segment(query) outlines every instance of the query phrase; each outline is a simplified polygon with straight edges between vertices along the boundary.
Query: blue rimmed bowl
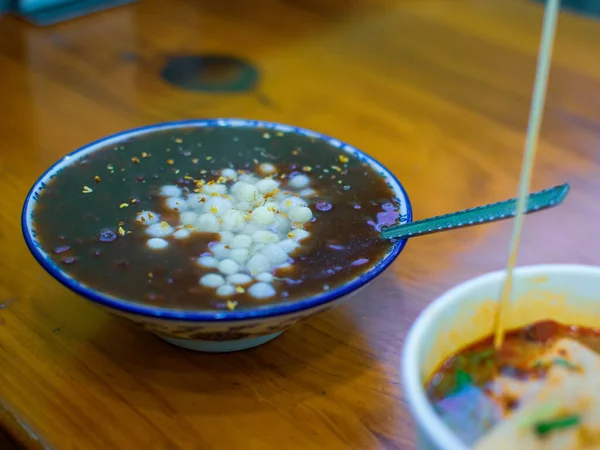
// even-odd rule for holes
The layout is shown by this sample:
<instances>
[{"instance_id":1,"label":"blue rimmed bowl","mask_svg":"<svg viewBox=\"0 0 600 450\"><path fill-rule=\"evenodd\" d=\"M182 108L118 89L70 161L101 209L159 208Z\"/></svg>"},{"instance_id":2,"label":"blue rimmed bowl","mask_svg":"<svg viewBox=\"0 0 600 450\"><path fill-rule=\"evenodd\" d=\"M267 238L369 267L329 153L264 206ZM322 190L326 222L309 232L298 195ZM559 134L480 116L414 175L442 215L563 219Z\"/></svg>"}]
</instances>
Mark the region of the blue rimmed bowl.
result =
<instances>
[{"instance_id":1,"label":"blue rimmed bowl","mask_svg":"<svg viewBox=\"0 0 600 450\"><path fill-rule=\"evenodd\" d=\"M246 349L260 345L274 338L298 322L345 301L383 272L398 256L406 244L405 240L395 242L386 255L370 269L358 277L334 289L296 301L269 304L237 311L201 310L177 310L127 301L88 287L72 277L60 268L42 248L36 237L33 220L36 203L40 193L61 170L95 151L111 146L115 146L132 138L157 132L182 128L218 127L232 129L232 138L238 128L255 129L258 134L270 131L283 133L287 136L300 136L309 137L347 153L366 163L382 176L394 193L398 205L401 224L412 221L412 211L408 197L402 185L392 173L378 162L363 152L334 138L306 129L270 122L235 119L208 119L165 123L129 130L98 140L71 153L50 167L35 183L26 197L22 214L22 229L26 243L34 257L51 276L70 289L113 315L125 318L171 343L189 349L208 352L226 352Z\"/></svg>"}]
</instances>

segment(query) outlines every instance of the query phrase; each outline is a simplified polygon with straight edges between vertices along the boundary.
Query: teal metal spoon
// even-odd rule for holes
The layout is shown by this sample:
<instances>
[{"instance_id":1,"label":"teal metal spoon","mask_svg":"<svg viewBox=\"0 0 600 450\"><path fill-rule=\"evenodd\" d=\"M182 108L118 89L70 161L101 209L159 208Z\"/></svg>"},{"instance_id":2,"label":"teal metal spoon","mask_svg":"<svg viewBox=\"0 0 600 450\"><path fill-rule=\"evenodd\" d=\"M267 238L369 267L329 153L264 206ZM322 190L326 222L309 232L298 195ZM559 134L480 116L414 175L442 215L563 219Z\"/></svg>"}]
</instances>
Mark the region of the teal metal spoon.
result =
<instances>
[{"instance_id":1,"label":"teal metal spoon","mask_svg":"<svg viewBox=\"0 0 600 450\"><path fill-rule=\"evenodd\" d=\"M388 227L382 230L381 237L388 239L394 238L403 239L449 230L456 228L462 228L507 219L515 216L517 199L508 200L464 210L405 224ZM559 205L569 193L569 184L563 184L544 190L529 195L525 213L531 213Z\"/></svg>"}]
</instances>

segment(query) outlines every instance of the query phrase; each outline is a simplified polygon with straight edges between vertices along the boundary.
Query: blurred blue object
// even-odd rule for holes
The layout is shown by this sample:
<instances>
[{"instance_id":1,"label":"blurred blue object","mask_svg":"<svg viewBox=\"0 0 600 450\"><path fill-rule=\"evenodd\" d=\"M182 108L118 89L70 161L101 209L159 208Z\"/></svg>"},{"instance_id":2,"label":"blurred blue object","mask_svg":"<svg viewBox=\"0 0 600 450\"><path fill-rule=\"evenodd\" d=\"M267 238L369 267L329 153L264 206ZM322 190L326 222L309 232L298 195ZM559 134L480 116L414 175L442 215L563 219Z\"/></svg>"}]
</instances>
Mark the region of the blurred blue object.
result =
<instances>
[{"instance_id":1,"label":"blurred blue object","mask_svg":"<svg viewBox=\"0 0 600 450\"><path fill-rule=\"evenodd\" d=\"M561 0L562 8L579 14L588 16L594 18L600 18L600 0ZM536 1L545 3L546 0L534 0Z\"/></svg>"},{"instance_id":2,"label":"blurred blue object","mask_svg":"<svg viewBox=\"0 0 600 450\"><path fill-rule=\"evenodd\" d=\"M72 19L93 13L112 8L136 2L138 0L0 0L0 11L2 3L6 3L10 11L22 17L29 22L39 26L46 26Z\"/></svg>"}]
</instances>

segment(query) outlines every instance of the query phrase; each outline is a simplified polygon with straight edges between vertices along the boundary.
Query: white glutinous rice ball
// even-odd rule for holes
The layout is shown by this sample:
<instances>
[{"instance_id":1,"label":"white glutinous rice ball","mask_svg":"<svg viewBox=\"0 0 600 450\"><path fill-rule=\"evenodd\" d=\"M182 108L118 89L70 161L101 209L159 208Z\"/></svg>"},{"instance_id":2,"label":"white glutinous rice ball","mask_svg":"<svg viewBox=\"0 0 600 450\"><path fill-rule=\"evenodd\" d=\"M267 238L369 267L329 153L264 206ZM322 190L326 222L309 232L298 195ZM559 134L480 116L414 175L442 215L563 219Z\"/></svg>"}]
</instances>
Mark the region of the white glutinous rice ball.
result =
<instances>
[{"instance_id":1,"label":"white glutinous rice ball","mask_svg":"<svg viewBox=\"0 0 600 450\"><path fill-rule=\"evenodd\" d=\"M206 256L201 256L197 259L197 263L203 267L210 268L215 268L219 265L219 260L212 256L204 255Z\"/></svg>"},{"instance_id":2,"label":"white glutinous rice ball","mask_svg":"<svg viewBox=\"0 0 600 450\"><path fill-rule=\"evenodd\" d=\"M183 212L187 210L188 208L187 201L180 197L168 197L165 202L168 209L176 211Z\"/></svg>"},{"instance_id":3,"label":"white glutinous rice ball","mask_svg":"<svg viewBox=\"0 0 600 450\"><path fill-rule=\"evenodd\" d=\"M202 187L202 193L212 196L212 194L216 194L223 195L227 193L227 186L223 184L212 183L208 183L203 186Z\"/></svg>"},{"instance_id":4,"label":"white glutinous rice ball","mask_svg":"<svg viewBox=\"0 0 600 450\"><path fill-rule=\"evenodd\" d=\"M252 238L249 236L245 234L239 234L235 236L234 237L230 243L230 247L233 249L248 249L252 244Z\"/></svg>"},{"instance_id":5,"label":"white glutinous rice ball","mask_svg":"<svg viewBox=\"0 0 600 450\"><path fill-rule=\"evenodd\" d=\"M216 289L216 294L223 297L229 297L235 294L235 287L229 284L224 284L220 286Z\"/></svg>"},{"instance_id":6,"label":"white glutinous rice ball","mask_svg":"<svg viewBox=\"0 0 600 450\"><path fill-rule=\"evenodd\" d=\"M268 194L274 191L278 188L279 184L278 182L272 179L262 179L256 183L256 187L261 194Z\"/></svg>"},{"instance_id":7,"label":"white glutinous rice ball","mask_svg":"<svg viewBox=\"0 0 600 450\"><path fill-rule=\"evenodd\" d=\"M246 285L252 282L252 278L248 275L240 273L230 275L227 279L228 282L234 285Z\"/></svg>"},{"instance_id":8,"label":"white glutinous rice ball","mask_svg":"<svg viewBox=\"0 0 600 450\"><path fill-rule=\"evenodd\" d=\"M299 192L299 195L304 198L309 198L314 196L315 194L316 196L316 191L310 188L306 189L303 189L303 190Z\"/></svg>"},{"instance_id":9,"label":"white glutinous rice ball","mask_svg":"<svg viewBox=\"0 0 600 450\"><path fill-rule=\"evenodd\" d=\"M199 232L218 232L220 229L220 225L218 219L214 214L206 213L199 216L196 225Z\"/></svg>"},{"instance_id":10,"label":"white glutinous rice ball","mask_svg":"<svg viewBox=\"0 0 600 450\"><path fill-rule=\"evenodd\" d=\"M144 211L137 215L136 220L144 225L148 226L159 222L160 220L160 215L156 213L149 211Z\"/></svg>"},{"instance_id":11,"label":"white glutinous rice ball","mask_svg":"<svg viewBox=\"0 0 600 450\"><path fill-rule=\"evenodd\" d=\"M307 175L301 174L299 174L290 179L289 184L289 186L295 189L302 189L307 187L310 183L310 179Z\"/></svg>"},{"instance_id":12,"label":"white glutinous rice ball","mask_svg":"<svg viewBox=\"0 0 600 450\"><path fill-rule=\"evenodd\" d=\"M250 254L253 255L258 253L262 251L262 249L266 247L267 244L263 243L254 243L251 248L250 250Z\"/></svg>"},{"instance_id":13,"label":"white glutinous rice ball","mask_svg":"<svg viewBox=\"0 0 600 450\"><path fill-rule=\"evenodd\" d=\"M180 197L182 193L182 191L179 187L172 185L166 185L161 188L160 194L163 196L168 197Z\"/></svg>"},{"instance_id":14,"label":"white glutinous rice ball","mask_svg":"<svg viewBox=\"0 0 600 450\"><path fill-rule=\"evenodd\" d=\"M272 224L275 219L275 213L271 211L267 208L264 205L255 209L252 213L252 221L259 225L267 226Z\"/></svg>"},{"instance_id":15,"label":"white glutinous rice ball","mask_svg":"<svg viewBox=\"0 0 600 450\"><path fill-rule=\"evenodd\" d=\"M237 273L239 269L239 267L238 263L233 260L229 258L223 260L219 263L218 268L221 273L225 275L231 275Z\"/></svg>"},{"instance_id":16,"label":"white glutinous rice ball","mask_svg":"<svg viewBox=\"0 0 600 450\"><path fill-rule=\"evenodd\" d=\"M270 243L274 243L279 241L279 237L274 233L264 230L258 230L252 234L252 240L257 243L263 243L265 244Z\"/></svg>"},{"instance_id":17,"label":"white glutinous rice ball","mask_svg":"<svg viewBox=\"0 0 600 450\"><path fill-rule=\"evenodd\" d=\"M231 179L237 179L237 173L234 169L228 168L226 168L221 171L221 176Z\"/></svg>"},{"instance_id":18,"label":"white glutinous rice ball","mask_svg":"<svg viewBox=\"0 0 600 450\"><path fill-rule=\"evenodd\" d=\"M220 243L218 243L210 248L210 250L216 259L223 260L227 258L228 258L231 250L224 244Z\"/></svg>"},{"instance_id":19,"label":"white glutinous rice ball","mask_svg":"<svg viewBox=\"0 0 600 450\"><path fill-rule=\"evenodd\" d=\"M294 252L300 245L298 242L292 239L285 239L278 244L281 248L284 251L289 254Z\"/></svg>"},{"instance_id":20,"label":"white glutinous rice ball","mask_svg":"<svg viewBox=\"0 0 600 450\"><path fill-rule=\"evenodd\" d=\"M277 216L274 225L274 230L278 233L283 235L287 235L291 228L291 221L286 218L282 216Z\"/></svg>"},{"instance_id":21,"label":"white glutinous rice ball","mask_svg":"<svg viewBox=\"0 0 600 450\"><path fill-rule=\"evenodd\" d=\"M270 201L268 202L266 202L263 206L269 210L275 213L278 213L280 210L279 206L276 202Z\"/></svg>"},{"instance_id":22,"label":"white glutinous rice ball","mask_svg":"<svg viewBox=\"0 0 600 450\"><path fill-rule=\"evenodd\" d=\"M229 255L229 258L241 265L245 264L249 257L249 252L247 248L234 248L236 249L232 249Z\"/></svg>"},{"instance_id":23,"label":"white glutinous rice ball","mask_svg":"<svg viewBox=\"0 0 600 450\"><path fill-rule=\"evenodd\" d=\"M147 241L147 246L153 250L160 250L165 248L169 245L167 241L163 239L159 238L152 238Z\"/></svg>"},{"instance_id":24,"label":"white glutinous rice ball","mask_svg":"<svg viewBox=\"0 0 600 450\"><path fill-rule=\"evenodd\" d=\"M256 187L256 186L245 183L237 192L237 198L242 201L252 203L259 199L261 197Z\"/></svg>"},{"instance_id":25,"label":"white glutinous rice ball","mask_svg":"<svg viewBox=\"0 0 600 450\"><path fill-rule=\"evenodd\" d=\"M204 208L204 213L210 213L215 215L220 216L232 210L233 206L231 202L225 198L219 197L210 197L206 202Z\"/></svg>"},{"instance_id":26,"label":"white glutinous rice ball","mask_svg":"<svg viewBox=\"0 0 600 450\"><path fill-rule=\"evenodd\" d=\"M146 228L146 233L154 238L158 238L170 235L174 232L174 228L165 222L159 222L161 223L156 223Z\"/></svg>"},{"instance_id":27,"label":"white glutinous rice ball","mask_svg":"<svg viewBox=\"0 0 600 450\"><path fill-rule=\"evenodd\" d=\"M247 264L247 267L251 274L256 274L267 271L271 268L271 264L269 259L265 255L261 254L257 254L250 259Z\"/></svg>"},{"instance_id":28,"label":"white glutinous rice ball","mask_svg":"<svg viewBox=\"0 0 600 450\"><path fill-rule=\"evenodd\" d=\"M261 282L270 283L274 280L274 276L270 273L266 272L264 272L255 276L255 278L256 280Z\"/></svg>"},{"instance_id":29,"label":"white glutinous rice ball","mask_svg":"<svg viewBox=\"0 0 600 450\"><path fill-rule=\"evenodd\" d=\"M271 285L263 282L259 282L254 284L248 288L248 293L253 297L258 299L262 299L272 297L276 294L275 288Z\"/></svg>"},{"instance_id":30,"label":"white glutinous rice ball","mask_svg":"<svg viewBox=\"0 0 600 450\"><path fill-rule=\"evenodd\" d=\"M186 229L179 229L181 230L177 230L173 235L175 238L180 239L184 239L188 237L189 237L190 233L191 232Z\"/></svg>"},{"instance_id":31,"label":"white glutinous rice ball","mask_svg":"<svg viewBox=\"0 0 600 450\"><path fill-rule=\"evenodd\" d=\"M262 174L266 175L270 175L275 173L277 169L276 168L273 164L267 163L263 163L259 166L259 170Z\"/></svg>"},{"instance_id":32,"label":"white glutinous rice ball","mask_svg":"<svg viewBox=\"0 0 600 450\"><path fill-rule=\"evenodd\" d=\"M270 260L273 265L278 265L283 263L288 260L288 254L282 249L280 245L276 244L267 244L265 248L261 252Z\"/></svg>"},{"instance_id":33,"label":"white glutinous rice ball","mask_svg":"<svg viewBox=\"0 0 600 450\"><path fill-rule=\"evenodd\" d=\"M201 194L200 194L193 193L187 196L186 202L188 206L189 209L196 210L203 210L204 204L208 198L208 196Z\"/></svg>"},{"instance_id":34,"label":"white glutinous rice ball","mask_svg":"<svg viewBox=\"0 0 600 450\"><path fill-rule=\"evenodd\" d=\"M254 185L259 181L257 177L251 174L244 174L239 176L239 180L246 183L253 185Z\"/></svg>"},{"instance_id":35,"label":"white glutinous rice ball","mask_svg":"<svg viewBox=\"0 0 600 450\"><path fill-rule=\"evenodd\" d=\"M192 211L187 211L180 214L180 221L182 225L195 225L198 219L198 214Z\"/></svg>"},{"instance_id":36,"label":"white glutinous rice ball","mask_svg":"<svg viewBox=\"0 0 600 450\"><path fill-rule=\"evenodd\" d=\"M307 238L311 234L305 230L300 229L296 229L291 232L289 237L298 241Z\"/></svg>"},{"instance_id":37,"label":"white glutinous rice ball","mask_svg":"<svg viewBox=\"0 0 600 450\"><path fill-rule=\"evenodd\" d=\"M254 207L251 203L243 201L239 202L238 202L235 204L235 208L243 212L248 212L252 211Z\"/></svg>"},{"instance_id":38,"label":"white glutinous rice ball","mask_svg":"<svg viewBox=\"0 0 600 450\"><path fill-rule=\"evenodd\" d=\"M224 284L225 282L224 278L220 275L212 273L211 274L207 274L203 276L200 280L200 284L204 285L203 286L216 288Z\"/></svg>"},{"instance_id":39,"label":"white glutinous rice ball","mask_svg":"<svg viewBox=\"0 0 600 450\"><path fill-rule=\"evenodd\" d=\"M243 213L236 209L232 209L224 213L221 217L222 221L221 226L223 230L231 231L236 230L244 226L246 222Z\"/></svg>"},{"instance_id":40,"label":"white glutinous rice ball","mask_svg":"<svg viewBox=\"0 0 600 450\"><path fill-rule=\"evenodd\" d=\"M297 223L304 224L310 221L313 217L312 211L308 207L302 206L297 206L290 209L289 213L289 217L292 221Z\"/></svg>"},{"instance_id":41,"label":"white glutinous rice ball","mask_svg":"<svg viewBox=\"0 0 600 450\"><path fill-rule=\"evenodd\" d=\"M229 244L233 239L235 235L232 232L228 231L223 231L219 233L220 239L220 243L225 244Z\"/></svg>"},{"instance_id":42,"label":"white glutinous rice ball","mask_svg":"<svg viewBox=\"0 0 600 450\"><path fill-rule=\"evenodd\" d=\"M307 205L306 201L298 197L292 196L285 198L279 203L281 211L287 212L293 208L299 206L303 207Z\"/></svg>"}]
</instances>

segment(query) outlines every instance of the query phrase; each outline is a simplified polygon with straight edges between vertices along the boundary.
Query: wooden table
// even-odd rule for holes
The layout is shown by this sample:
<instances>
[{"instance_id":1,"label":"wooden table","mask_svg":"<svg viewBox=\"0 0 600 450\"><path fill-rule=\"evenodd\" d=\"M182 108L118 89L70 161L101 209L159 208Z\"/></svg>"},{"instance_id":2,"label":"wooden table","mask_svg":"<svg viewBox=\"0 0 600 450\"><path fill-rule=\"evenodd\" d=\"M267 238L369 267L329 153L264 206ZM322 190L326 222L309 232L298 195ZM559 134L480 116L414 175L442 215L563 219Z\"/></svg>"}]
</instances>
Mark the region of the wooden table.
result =
<instances>
[{"instance_id":1,"label":"wooden table","mask_svg":"<svg viewBox=\"0 0 600 450\"><path fill-rule=\"evenodd\" d=\"M265 346L238 354L208 355L184 351L110 317L60 286L32 260L19 234L19 213L26 191L44 169L67 152L104 135L147 123L194 117L236 116L292 123L335 135L374 155L395 172L409 191L417 219L510 197L516 192L543 8L523 0L358 0L300 1L256 0L145 0L140 3L48 29L36 29L9 17L0 18L0 207L0 424L23 446L61 449L412 449L413 432L397 372L404 336L416 316L430 301L457 282L504 266L511 224L505 223L414 239L390 270L350 302L301 324ZM565 205L527 219L521 263L566 262L600 264L600 203L600 23L564 13L560 20L546 116L533 188L570 181L573 189ZM257 91L247 94L204 94L182 91L163 82L158 75L168 56L202 52L230 52L255 62L263 76Z\"/></svg>"}]
</instances>

